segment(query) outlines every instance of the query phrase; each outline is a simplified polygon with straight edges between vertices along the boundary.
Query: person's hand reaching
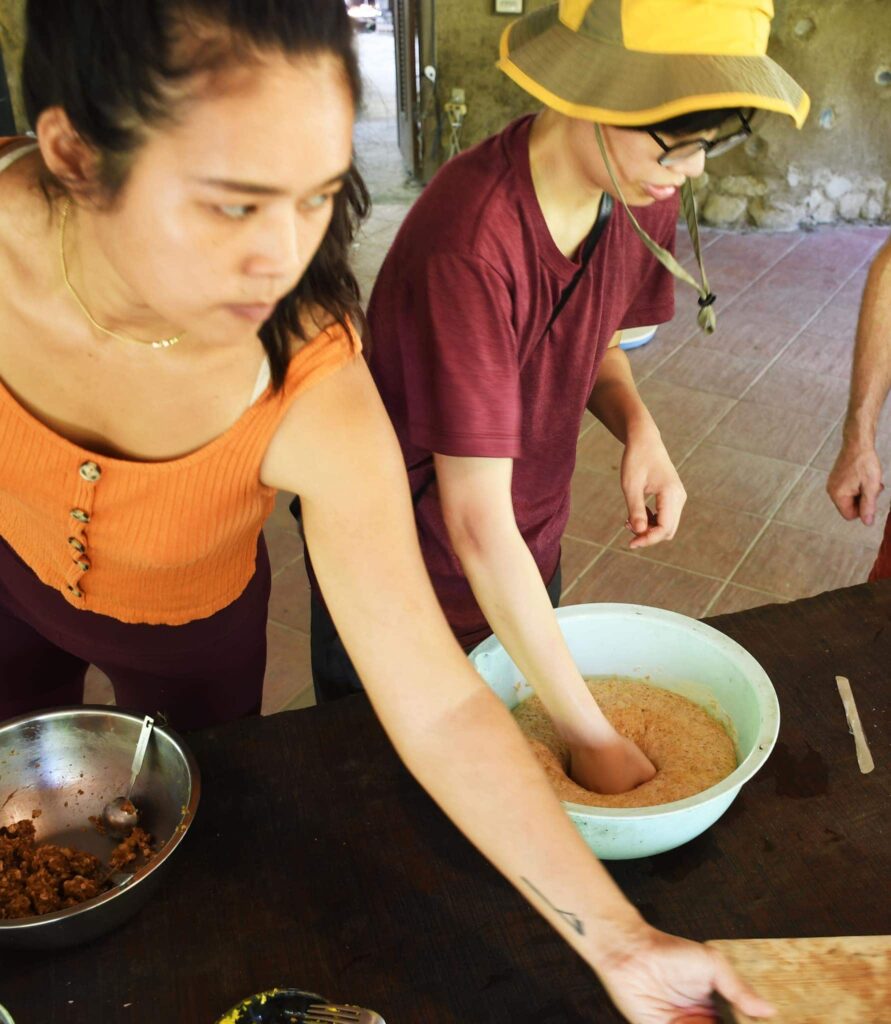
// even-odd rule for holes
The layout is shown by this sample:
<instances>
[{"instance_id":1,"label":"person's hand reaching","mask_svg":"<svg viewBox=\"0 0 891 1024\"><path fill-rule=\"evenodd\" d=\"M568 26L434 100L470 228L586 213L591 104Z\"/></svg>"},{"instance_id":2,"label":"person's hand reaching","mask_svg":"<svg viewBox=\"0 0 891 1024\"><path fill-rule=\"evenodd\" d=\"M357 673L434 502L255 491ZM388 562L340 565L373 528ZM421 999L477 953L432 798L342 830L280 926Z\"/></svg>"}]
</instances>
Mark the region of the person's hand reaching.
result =
<instances>
[{"instance_id":1,"label":"person's hand reaching","mask_svg":"<svg viewBox=\"0 0 891 1024\"><path fill-rule=\"evenodd\" d=\"M631 1024L691 1024L719 1019L712 995L717 992L730 1004L749 1016L758 1019L774 1016L774 1008L747 985L718 952L706 946L658 931L642 921L630 935L617 934L614 948L605 963L597 965L598 974L617 1007Z\"/></svg>"},{"instance_id":2,"label":"person's hand reaching","mask_svg":"<svg viewBox=\"0 0 891 1024\"><path fill-rule=\"evenodd\" d=\"M594 745L569 744L570 762L568 774L576 783L586 789L603 794L613 794L626 792L651 779L656 774L656 768L636 744L610 727L603 740Z\"/></svg>"}]
</instances>

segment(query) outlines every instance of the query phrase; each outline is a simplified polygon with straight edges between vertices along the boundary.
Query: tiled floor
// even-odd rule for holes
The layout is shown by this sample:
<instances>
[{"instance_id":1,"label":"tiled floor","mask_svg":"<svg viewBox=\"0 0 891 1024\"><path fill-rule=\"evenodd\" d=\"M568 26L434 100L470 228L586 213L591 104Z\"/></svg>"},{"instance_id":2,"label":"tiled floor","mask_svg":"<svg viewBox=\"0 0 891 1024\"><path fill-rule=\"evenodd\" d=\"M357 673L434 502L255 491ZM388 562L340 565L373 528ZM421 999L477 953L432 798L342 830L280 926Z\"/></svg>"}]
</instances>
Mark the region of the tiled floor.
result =
<instances>
[{"instance_id":1,"label":"tiled floor","mask_svg":"<svg viewBox=\"0 0 891 1024\"><path fill-rule=\"evenodd\" d=\"M631 554L618 475L621 446L587 413L579 441L571 517L564 545L564 602L621 601L656 605L699 617L805 596L865 579L879 543L884 514L872 528L841 520L825 494L825 482L838 448L857 311L869 260L888 235L887 229L853 227L780 234L734 234L704 230L707 273L719 299L718 332L703 336L695 325L695 295L685 286L678 288L678 315L671 324L661 326L652 342L629 355L642 394L656 419L690 496L678 535L673 542ZM367 113L357 126L357 151L377 202L355 249L355 266L365 295L417 190L405 183L395 145L388 62L392 37L363 37L363 65L369 78ZM287 508L288 496L281 496L266 530L274 573L268 632L269 650L264 712L300 707L312 702L309 662L309 607L302 546ZM87 699L110 700L106 682L94 675ZM891 415L881 430L879 453L891 458ZM679 251L688 267L694 264L685 232L680 229ZM887 512L891 491L879 507Z\"/></svg>"}]
</instances>

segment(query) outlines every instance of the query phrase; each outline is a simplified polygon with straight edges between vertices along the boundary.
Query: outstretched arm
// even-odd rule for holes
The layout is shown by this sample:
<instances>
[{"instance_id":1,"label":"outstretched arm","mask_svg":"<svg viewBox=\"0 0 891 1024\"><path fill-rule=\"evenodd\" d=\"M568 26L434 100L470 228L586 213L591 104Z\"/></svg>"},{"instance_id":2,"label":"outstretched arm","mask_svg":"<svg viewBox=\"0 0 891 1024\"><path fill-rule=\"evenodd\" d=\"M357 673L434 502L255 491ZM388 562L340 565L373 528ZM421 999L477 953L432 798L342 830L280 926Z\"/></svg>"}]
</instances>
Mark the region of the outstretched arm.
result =
<instances>
[{"instance_id":1,"label":"outstretched arm","mask_svg":"<svg viewBox=\"0 0 891 1024\"><path fill-rule=\"evenodd\" d=\"M618 734L596 704L570 654L558 624L538 568L515 520L511 489L512 459L455 457L438 454L434 456L439 496L449 537L486 620L547 709L558 732L570 748L570 776L583 787L602 793L626 792L653 777L656 769L632 741Z\"/></svg>"},{"instance_id":2,"label":"outstretched arm","mask_svg":"<svg viewBox=\"0 0 891 1024\"><path fill-rule=\"evenodd\" d=\"M844 425L842 446L827 482L827 492L843 517L852 520L859 517L867 526L874 521L878 495L882 489L882 469L875 445L876 432L880 414L891 384L891 240L878 253L870 269L862 300L854 352L849 404Z\"/></svg>"},{"instance_id":3,"label":"outstretched arm","mask_svg":"<svg viewBox=\"0 0 891 1024\"><path fill-rule=\"evenodd\" d=\"M450 632L428 581L418 545L403 462L391 427L363 362L356 360L296 400L269 449L261 473L264 483L299 493L316 570L335 621L377 713L407 767L456 824L599 974L628 1019L637 1024L670 1024L697 1007L710 1007L710 993L717 989L751 1015L769 1012L712 951L650 929L576 834L505 708L475 674Z\"/></svg>"}]
</instances>

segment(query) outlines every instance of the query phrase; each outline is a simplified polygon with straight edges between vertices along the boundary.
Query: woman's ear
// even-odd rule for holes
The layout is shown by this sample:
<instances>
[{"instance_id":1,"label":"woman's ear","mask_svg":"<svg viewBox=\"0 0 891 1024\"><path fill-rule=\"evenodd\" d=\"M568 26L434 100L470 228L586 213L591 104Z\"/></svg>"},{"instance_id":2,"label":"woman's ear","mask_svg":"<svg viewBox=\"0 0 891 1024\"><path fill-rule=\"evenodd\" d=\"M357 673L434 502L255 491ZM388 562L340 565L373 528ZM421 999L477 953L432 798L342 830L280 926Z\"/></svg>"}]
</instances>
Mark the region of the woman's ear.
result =
<instances>
[{"instance_id":1,"label":"woman's ear","mask_svg":"<svg viewBox=\"0 0 891 1024\"><path fill-rule=\"evenodd\" d=\"M81 137L72 125L65 110L57 105L43 110L37 119L36 132L42 156L47 168L69 193L75 196L93 191L97 182L97 153Z\"/></svg>"}]
</instances>

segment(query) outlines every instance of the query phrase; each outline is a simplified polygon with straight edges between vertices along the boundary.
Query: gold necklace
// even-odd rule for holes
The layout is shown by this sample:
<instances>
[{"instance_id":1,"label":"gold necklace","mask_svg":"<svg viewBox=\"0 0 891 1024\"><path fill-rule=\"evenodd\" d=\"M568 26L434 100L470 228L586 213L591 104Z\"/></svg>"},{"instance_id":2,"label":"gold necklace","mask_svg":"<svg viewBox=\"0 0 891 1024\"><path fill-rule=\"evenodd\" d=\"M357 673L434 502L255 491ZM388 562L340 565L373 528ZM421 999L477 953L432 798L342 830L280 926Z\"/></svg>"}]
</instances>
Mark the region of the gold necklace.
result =
<instances>
[{"instance_id":1,"label":"gold necklace","mask_svg":"<svg viewBox=\"0 0 891 1024\"><path fill-rule=\"evenodd\" d=\"M65 255L65 231L71 204L70 198L65 200L60 221L60 237L59 252L63 279L67 289L78 306L91 325L100 332L121 341L149 346L155 349L170 348L179 343L186 332L167 338L151 341L147 341L130 337L116 333L98 323L90 313L70 282Z\"/></svg>"}]
</instances>

